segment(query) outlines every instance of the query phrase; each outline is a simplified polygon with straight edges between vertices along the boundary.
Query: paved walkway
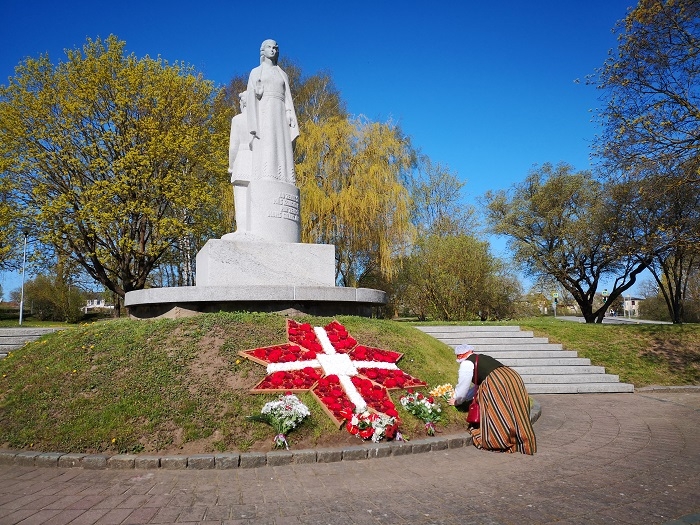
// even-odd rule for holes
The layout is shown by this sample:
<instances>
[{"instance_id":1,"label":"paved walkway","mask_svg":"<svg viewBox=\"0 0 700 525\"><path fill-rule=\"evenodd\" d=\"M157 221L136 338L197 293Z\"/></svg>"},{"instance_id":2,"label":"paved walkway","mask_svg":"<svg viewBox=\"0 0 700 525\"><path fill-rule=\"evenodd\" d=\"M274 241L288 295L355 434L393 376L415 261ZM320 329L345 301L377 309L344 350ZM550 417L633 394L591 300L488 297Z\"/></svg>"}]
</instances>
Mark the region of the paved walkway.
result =
<instances>
[{"instance_id":1,"label":"paved walkway","mask_svg":"<svg viewBox=\"0 0 700 525\"><path fill-rule=\"evenodd\" d=\"M603 318L603 324L666 324L670 325L674 323L665 321L647 320L636 318L619 317L608 315ZM585 323L584 318L579 316L564 316L558 315L557 319L561 320Z\"/></svg>"},{"instance_id":2,"label":"paved walkway","mask_svg":"<svg viewBox=\"0 0 700 525\"><path fill-rule=\"evenodd\" d=\"M472 447L361 461L228 470L96 470L0 466L0 524L77 524L204 523L263 525L312 524L379 524L416 525L557 523L562 524L629 524L700 523L700 391L643 391L632 394L544 395L534 396L542 405L542 415L535 425L539 451L534 457L484 452Z\"/></svg>"}]
</instances>

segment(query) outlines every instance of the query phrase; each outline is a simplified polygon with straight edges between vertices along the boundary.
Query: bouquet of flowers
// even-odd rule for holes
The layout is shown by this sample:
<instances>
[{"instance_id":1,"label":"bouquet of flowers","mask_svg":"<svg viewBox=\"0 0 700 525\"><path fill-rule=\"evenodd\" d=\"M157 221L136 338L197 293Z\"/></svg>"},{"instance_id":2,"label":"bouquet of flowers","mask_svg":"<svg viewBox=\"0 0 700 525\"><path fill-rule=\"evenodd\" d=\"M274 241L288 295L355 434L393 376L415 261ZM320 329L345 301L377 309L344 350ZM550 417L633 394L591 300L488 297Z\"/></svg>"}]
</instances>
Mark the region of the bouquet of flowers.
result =
<instances>
[{"instance_id":1,"label":"bouquet of flowers","mask_svg":"<svg viewBox=\"0 0 700 525\"><path fill-rule=\"evenodd\" d=\"M367 440L371 439L374 442L380 442L383 438L390 439L402 439L398 430L398 423L397 418L384 414L365 411L357 414L347 411L344 415L347 419L346 428L352 435L356 435L363 440Z\"/></svg>"},{"instance_id":2,"label":"bouquet of flowers","mask_svg":"<svg viewBox=\"0 0 700 525\"><path fill-rule=\"evenodd\" d=\"M441 398L447 401L454 396L454 386L448 383L447 384L439 385L437 386L429 392L429 395L437 398Z\"/></svg>"},{"instance_id":3,"label":"bouquet of flowers","mask_svg":"<svg viewBox=\"0 0 700 525\"><path fill-rule=\"evenodd\" d=\"M278 400L269 402L264 405L259 415L248 416L247 419L266 423L272 426L278 434L274 438L274 443L276 448L283 448L289 449L286 435L300 424L304 418L310 415L310 410L293 394L287 393L278 397Z\"/></svg>"},{"instance_id":4,"label":"bouquet of flowers","mask_svg":"<svg viewBox=\"0 0 700 525\"><path fill-rule=\"evenodd\" d=\"M407 390L408 393L400 398L401 405L409 412L423 421L428 435L432 437L435 433L435 423L441 419L441 407L432 396L426 397L421 393L415 393L411 390Z\"/></svg>"}]
</instances>

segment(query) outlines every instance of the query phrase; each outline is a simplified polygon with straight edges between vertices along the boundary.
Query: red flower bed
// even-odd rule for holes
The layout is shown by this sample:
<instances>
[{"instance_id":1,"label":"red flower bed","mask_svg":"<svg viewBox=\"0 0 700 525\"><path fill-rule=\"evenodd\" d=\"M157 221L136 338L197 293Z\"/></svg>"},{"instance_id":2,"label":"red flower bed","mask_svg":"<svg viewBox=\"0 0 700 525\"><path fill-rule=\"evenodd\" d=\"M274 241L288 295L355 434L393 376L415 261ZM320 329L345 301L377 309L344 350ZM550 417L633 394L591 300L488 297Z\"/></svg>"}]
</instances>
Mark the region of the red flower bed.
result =
<instances>
[{"instance_id":1,"label":"red flower bed","mask_svg":"<svg viewBox=\"0 0 700 525\"><path fill-rule=\"evenodd\" d=\"M241 354L245 357L252 356L257 361L264 364L271 363L279 363L310 360L316 358L316 352L301 347L295 344L283 344L243 351Z\"/></svg>"},{"instance_id":2,"label":"red flower bed","mask_svg":"<svg viewBox=\"0 0 700 525\"><path fill-rule=\"evenodd\" d=\"M298 323L292 320L287 320L287 329L289 341L297 344L313 352L322 352L322 348L312 326L307 323Z\"/></svg>"},{"instance_id":3,"label":"red flower bed","mask_svg":"<svg viewBox=\"0 0 700 525\"><path fill-rule=\"evenodd\" d=\"M360 345L359 345L351 352L353 359L360 361L367 361L380 362L395 363L402 357L401 353Z\"/></svg>"},{"instance_id":4,"label":"red flower bed","mask_svg":"<svg viewBox=\"0 0 700 525\"><path fill-rule=\"evenodd\" d=\"M268 375L253 388L257 391L275 391L279 390L300 391L305 391L311 389L321 376L322 371L309 367L300 370L284 371L280 371L274 372Z\"/></svg>"},{"instance_id":5,"label":"red flower bed","mask_svg":"<svg viewBox=\"0 0 700 525\"><path fill-rule=\"evenodd\" d=\"M331 343L335 350L340 353L347 353L356 345L357 341L349 335L347 331L343 325L337 321L333 321L324 327Z\"/></svg>"},{"instance_id":6,"label":"red flower bed","mask_svg":"<svg viewBox=\"0 0 700 525\"><path fill-rule=\"evenodd\" d=\"M344 412L348 410L353 411L355 406L348 397L340 384L338 376L334 375L330 375L320 379L312 391L337 422L340 423L345 419Z\"/></svg>"},{"instance_id":7,"label":"red flower bed","mask_svg":"<svg viewBox=\"0 0 700 525\"><path fill-rule=\"evenodd\" d=\"M358 393L368 410L395 418L398 426L398 414L387 389L423 386L427 384L398 369L393 369L393 365L402 357L401 353L360 345L348 333L344 326L337 321L333 321L323 328L336 353L348 355L331 357L332 351L325 352L311 324L287 320L288 343L238 352L241 356L252 360L275 371L270 373L251 390L256 393L280 391L311 391L334 421L340 425L357 409L350 396L359 404ZM349 369L342 364L343 359L353 361L367 361L376 363L377 367L357 369L357 375L348 375L354 386L349 396L342 385L336 371ZM318 368L311 367L305 361L317 360L318 354L325 354L325 358L312 364ZM380 368L392 364L392 369ZM324 366L330 375L324 376ZM333 361L340 358L340 366L336 360L335 367Z\"/></svg>"},{"instance_id":8,"label":"red flower bed","mask_svg":"<svg viewBox=\"0 0 700 525\"><path fill-rule=\"evenodd\" d=\"M363 378L359 376L354 376L350 379L367 404L368 407L378 412L384 413L393 417L398 417L398 413L393 402L390 397L386 388L374 383L368 379Z\"/></svg>"},{"instance_id":9,"label":"red flower bed","mask_svg":"<svg viewBox=\"0 0 700 525\"><path fill-rule=\"evenodd\" d=\"M426 386L426 383L413 377L399 369L393 370L369 368L359 368L358 372L378 384L390 389L405 388L422 386Z\"/></svg>"}]
</instances>

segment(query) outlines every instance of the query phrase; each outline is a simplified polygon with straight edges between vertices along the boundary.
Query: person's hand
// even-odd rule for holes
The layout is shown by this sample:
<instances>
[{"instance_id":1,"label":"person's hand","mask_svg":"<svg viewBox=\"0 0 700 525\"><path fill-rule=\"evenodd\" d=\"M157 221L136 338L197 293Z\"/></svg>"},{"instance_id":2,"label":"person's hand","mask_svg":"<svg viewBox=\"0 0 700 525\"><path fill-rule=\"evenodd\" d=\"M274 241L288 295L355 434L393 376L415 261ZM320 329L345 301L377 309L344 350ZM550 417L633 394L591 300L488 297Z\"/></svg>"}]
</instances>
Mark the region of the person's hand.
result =
<instances>
[{"instance_id":1,"label":"person's hand","mask_svg":"<svg viewBox=\"0 0 700 525\"><path fill-rule=\"evenodd\" d=\"M455 398L454 396L447 400L447 403L452 406L456 405L455 404Z\"/></svg>"}]
</instances>

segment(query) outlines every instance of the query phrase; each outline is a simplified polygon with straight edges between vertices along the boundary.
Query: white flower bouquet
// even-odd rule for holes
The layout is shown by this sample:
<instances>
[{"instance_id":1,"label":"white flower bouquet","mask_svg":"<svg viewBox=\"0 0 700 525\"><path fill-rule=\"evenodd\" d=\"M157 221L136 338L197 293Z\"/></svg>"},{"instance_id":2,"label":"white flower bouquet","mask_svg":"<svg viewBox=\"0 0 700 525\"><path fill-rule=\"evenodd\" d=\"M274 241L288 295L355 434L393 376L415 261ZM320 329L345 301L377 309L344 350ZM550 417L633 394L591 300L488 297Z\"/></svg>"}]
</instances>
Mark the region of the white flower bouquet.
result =
<instances>
[{"instance_id":1,"label":"white flower bouquet","mask_svg":"<svg viewBox=\"0 0 700 525\"><path fill-rule=\"evenodd\" d=\"M289 449L286 435L300 424L304 418L310 415L310 410L293 394L289 393L280 396L278 400L269 402L264 405L259 415L248 416L248 420L263 422L272 426L277 433L273 440L276 448L283 448Z\"/></svg>"}]
</instances>

